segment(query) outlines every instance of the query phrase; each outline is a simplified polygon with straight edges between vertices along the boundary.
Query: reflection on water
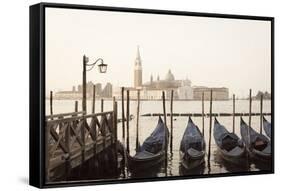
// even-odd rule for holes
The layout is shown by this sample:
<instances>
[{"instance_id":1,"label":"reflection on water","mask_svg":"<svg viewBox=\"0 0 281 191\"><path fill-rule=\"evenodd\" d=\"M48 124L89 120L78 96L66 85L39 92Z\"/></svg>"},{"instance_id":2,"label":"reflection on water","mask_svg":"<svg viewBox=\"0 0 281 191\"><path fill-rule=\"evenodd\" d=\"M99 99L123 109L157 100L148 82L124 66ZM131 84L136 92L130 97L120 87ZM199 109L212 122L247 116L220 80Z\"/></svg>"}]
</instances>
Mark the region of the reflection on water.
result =
<instances>
[{"instance_id":1,"label":"reflection on water","mask_svg":"<svg viewBox=\"0 0 281 191\"><path fill-rule=\"evenodd\" d=\"M92 179L108 179L116 178L120 179L129 178L145 178L169 176L185 176L203 174L212 174L234 172L242 172L264 170L271 170L271 164L258 161L251 161L245 160L245 163L240 165L234 165L222 159L217 150L213 135L211 137L211 152L210 165L208 165L207 156L205 158L205 163L192 171L184 169L180 164L179 155L179 148L182 137L187 124L188 118L186 117L174 117L173 146L173 151L168 150L167 166L165 162L147 170L138 172L131 172L126 169L123 171L121 170L118 175L114 175L102 172L94 176L88 176ZM202 108L201 107L201 101L174 101L174 113L200 113ZM148 137L155 127L157 123L157 117L140 117L139 138L141 144L147 136ZM149 113L162 113L162 101L141 101L140 114ZM53 105L54 113L72 112L74 108L74 101L66 100L55 100ZM227 113L232 113L232 101L213 101L213 112L218 113L222 112ZM131 156L135 154L136 126L136 117L134 117L130 122L129 135ZM247 113L249 105L247 100L236 100L236 112L241 113ZM232 117L218 117L218 120L230 131L232 131ZM252 116L252 127L259 132L260 116ZM205 117L205 140L208 144L209 136L209 118ZM240 136L240 117L235 117L235 131L239 138ZM271 102L265 99L263 106L263 112L271 112ZM131 100L130 105L130 114L136 116L136 102ZM202 117L192 117L194 123L202 130ZM252 112L259 112L259 106L260 102L254 100L252 104ZM104 101L104 111L112 110L112 101ZM118 125L118 139L122 141L122 127L120 122ZM118 100L118 118L121 119L121 102ZM49 114L49 102L46 100L46 113ZM209 103L207 100L205 104L205 111L209 111ZM91 102L87 101L88 112L91 108ZM96 108L100 108L100 102L96 101ZM170 118L167 117L168 128L170 128ZM169 108L169 103L167 100L166 104L166 108ZM247 121L249 117L242 117ZM89 174L96 174L96 172L89 172ZM270 116L265 117L270 121ZM81 99L79 105L81 110Z\"/></svg>"}]
</instances>

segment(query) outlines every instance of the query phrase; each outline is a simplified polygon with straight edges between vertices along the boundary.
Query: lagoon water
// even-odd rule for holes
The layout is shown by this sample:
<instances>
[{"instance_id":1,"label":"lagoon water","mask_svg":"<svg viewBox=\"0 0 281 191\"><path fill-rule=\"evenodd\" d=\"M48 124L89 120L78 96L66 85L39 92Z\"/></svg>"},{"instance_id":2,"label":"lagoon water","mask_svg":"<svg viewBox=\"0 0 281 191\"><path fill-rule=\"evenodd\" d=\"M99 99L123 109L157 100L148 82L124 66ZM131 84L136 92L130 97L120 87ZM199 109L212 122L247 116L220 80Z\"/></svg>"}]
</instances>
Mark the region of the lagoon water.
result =
<instances>
[{"instance_id":1,"label":"lagoon water","mask_svg":"<svg viewBox=\"0 0 281 191\"><path fill-rule=\"evenodd\" d=\"M173 151L168 150L168 164L166 170L163 166L148 172L144 172L137 176L146 177L177 176L192 174L210 174L234 172L265 170L271 166L267 164L259 165L251 163L249 168L234 166L223 161L217 153L217 151L213 135L211 137L211 156L210 167L207 167L208 165L203 166L195 171L190 172L186 171L181 167L179 157L179 146L185 129L187 125L188 117L174 117L173 146ZM174 113L202 113L202 101L174 101L173 108ZM139 134L140 144L147 138L157 125L158 117L140 117L139 128ZM134 117L130 122L129 134L131 155L135 154L136 126L136 120L137 102L130 100L130 112ZM162 101L140 101L140 114L151 113L162 113L163 111ZM74 110L74 100L53 100L53 110L54 114L60 113L73 112ZM232 113L232 100L226 101L213 101L213 113ZM248 113L249 109L249 100L236 100L236 113ZM225 126L230 131L232 131L232 117L218 117L219 122ZM209 118L205 116L205 134L206 148L208 148L209 133ZM259 131L260 121L260 116L252 116L252 127L258 131ZM252 112L257 114L260 110L260 102L253 99L252 106ZM271 112L271 100L264 100L263 107L263 111L267 113ZM240 117L235 117L235 132L240 138ZM202 117L192 117L194 123L202 130ZM106 100L104 102L104 111L112 110L112 101ZM122 143L122 124L118 123L118 138ZM125 174L120 174L119 178L130 178L136 176L127 171ZM119 99L118 104L118 119L121 119L121 102ZM205 113L209 113L209 101L205 101ZM96 112L100 112L100 101L96 100ZM91 101L87 101L87 105L88 113L90 113L92 104ZM49 115L49 99L46 102L46 114ZM166 110L169 114L170 102L166 100ZM167 117L167 124L170 131L170 117ZM248 117L244 116L243 119L248 123ZM265 117L270 121L272 121L270 115ZM79 100L79 110L81 110L81 100ZM126 100L125 102L125 113L126 111Z\"/></svg>"}]
</instances>

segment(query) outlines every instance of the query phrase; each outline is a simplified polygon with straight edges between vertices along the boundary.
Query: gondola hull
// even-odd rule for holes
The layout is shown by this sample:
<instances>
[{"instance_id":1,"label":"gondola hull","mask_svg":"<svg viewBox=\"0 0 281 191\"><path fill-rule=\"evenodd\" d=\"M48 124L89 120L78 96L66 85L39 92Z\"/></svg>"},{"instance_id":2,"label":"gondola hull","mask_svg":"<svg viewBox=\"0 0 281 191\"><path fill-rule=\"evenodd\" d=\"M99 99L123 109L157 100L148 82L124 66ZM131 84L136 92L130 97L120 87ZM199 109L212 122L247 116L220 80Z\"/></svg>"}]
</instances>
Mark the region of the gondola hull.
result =
<instances>
[{"instance_id":1,"label":"gondola hull","mask_svg":"<svg viewBox=\"0 0 281 191\"><path fill-rule=\"evenodd\" d=\"M168 143L168 139L169 133L167 128L164 124L161 118L159 117L158 123L155 129L150 136L146 138L142 145L139 149L134 156L130 156L130 154L126 152L127 164L129 169L134 172L150 168L159 164L165 160L166 156L166 150Z\"/></svg>"},{"instance_id":2,"label":"gondola hull","mask_svg":"<svg viewBox=\"0 0 281 191\"><path fill-rule=\"evenodd\" d=\"M250 157L255 161L261 161L267 162L271 160L271 145L269 139L263 135L258 133L253 129L246 124L242 118L241 119L240 129L242 138L245 144ZM256 142L262 142L266 144L265 148L261 149L260 150L255 147Z\"/></svg>"},{"instance_id":3,"label":"gondola hull","mask_svg":"<svg viewBox=\"0 0 281 191\"><path fill-rule=\"evenodd\" d=\"M193 169L201 165L205 162L205 143L204 138L198 127L194 124L190 117L181 142L180 150L179 152L181 165L188 170Z\"/></svg>"},{"instance_id":4,"label":"gondola hull","mask_svg":"<svg viewBox=\"0 0 281 191\"><path fill-rule=\"evenodd\" d=\"M232 133L229 132L224 126L219 123L217 119L215 119L214 126L214 137L217 147L218 153L221 157L223 159L227 162L232 163L236 165L245 165L246 149L245 145L240 143L242 143L242 142L238 137L236 134ZM230 143L226 144L228 139Z\"/></svg>"},{"instance_id":5,"label":"gondola hull","mask_svg":"<svg viewBox=\"0 0 281 191\"><path fill-rule=\"evenodd\" d=\"M130 157L132 156L128 155L128 166L131 171L136 171L143 170L156 166L160 163L164 161L165 159L165 152L160 152L162 153L159 153L146 159L139 159L135 157Z\"/></svg>"},{"instance_id":6,"label":"gondola hull","mask_svg":"<svg viewBox=\"0 0 281 191\"><path fill-rule=\"evenodd\" d=\"M185 153L180 151L180 159L181 163L184 168L189 170L197 168L199 166L204 164L205 162L205 151L203 155L202 153L202 156L194 158L190 156L186 156L186 154Z\"/></svg>"},{"instance_id":7,"label":"gondola hull","mask_svg":"<svg viewBox=\"0 0 281 191\"><path fill-rule=\"evenodd\" d=\"M230 155L219 147L218 145L217 147L218 153L221 157L224 160L230 163L232 163L236 165L240 165L242 166L246 165L245 161L246 157L246 151L245 147L244 149L240 154L233 156L234 155Z\"/></svg>"},{"instance_id":8,"label":"gondola hull","mask_svg":"<svg viewBox=\"0 0 281 191\"><path fill-rule=\"evenodd\" d=\"M266 154L255 149L248 151L250 156L253 161L267 162L271 160L271 154Z\"/></svg>"}]
</instances>

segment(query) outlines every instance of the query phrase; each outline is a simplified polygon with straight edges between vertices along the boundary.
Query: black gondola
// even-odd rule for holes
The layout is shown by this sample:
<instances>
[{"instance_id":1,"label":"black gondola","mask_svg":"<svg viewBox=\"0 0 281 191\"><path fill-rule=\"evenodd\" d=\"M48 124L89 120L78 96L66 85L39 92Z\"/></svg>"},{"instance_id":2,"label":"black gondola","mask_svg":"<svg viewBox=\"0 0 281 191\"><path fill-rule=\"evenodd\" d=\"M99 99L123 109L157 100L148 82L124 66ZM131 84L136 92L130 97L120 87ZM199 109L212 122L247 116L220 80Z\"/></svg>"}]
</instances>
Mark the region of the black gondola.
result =
<instances>
[{"instance_id":1,"label":"black gondola","mask_svg":"<svg viewBox=\"0 0 281 191\"><path fill-rule=\"evenodd\" d=\"M234 133L230 133L224 126L220 124L216 118L215 117L214 125L214 129L213 133L214 137L218 150L219 153L222 158L227 161L236 164L241 165L245 164L245 156L246 150L245 145L241 139L235 134Z\"/></svg>"},{"instance_id":2,"label":"black gondola","mask_svg":"<svg viewBox=\"0 0 281 191\"><path fill-rule=\"evenodd\" d=\"M163 122L160 116L159 117L158 123L155 129L151 134L150 136L146 138L142 145L139 149L134 156L130 156L127 152L128 164L129 169L134 171L149 168L158 164L164 160L165 158L165 151L167 147L168 143L168 139L169 133L167 128Z\"/></svg>"},{"instance_id":3,"label":"black gondola","mask_svg":"<svg viewBox=\"0 0 281 191\"><path fill-rule=\"evenodd\" d=\"M262 161L266 160L271 160L271 145L269 139L265 136L257 132L246 124L242 118L241 116L240 130L243 142L245 143L247 151L249 152L251 158L255 160Z\"/></svg>"},{"instance_id":4,"label":"black gondola","mask_svg":"<svg viewBox=\"0 0 281 191\"><path fill-rule=\"evenodd\" d=\"M265 132L265 133L271 140L271 123L266 120L264 116L263 118L263 128Z\"/></svg>"},{"instance_id":5,"label":"black gondola","mask_svg":"<svg viewBox=\"0 0 281 191\"><path fill-rule=\"evenodd\" d=\"M189 117L188 123L181 141L180 148L180 158L182 166L186 168L187 169L193 169L201 165L205 162L205 141L203 136L199 129L193 122L191 118Z\"/></svg>"}]
</instances>

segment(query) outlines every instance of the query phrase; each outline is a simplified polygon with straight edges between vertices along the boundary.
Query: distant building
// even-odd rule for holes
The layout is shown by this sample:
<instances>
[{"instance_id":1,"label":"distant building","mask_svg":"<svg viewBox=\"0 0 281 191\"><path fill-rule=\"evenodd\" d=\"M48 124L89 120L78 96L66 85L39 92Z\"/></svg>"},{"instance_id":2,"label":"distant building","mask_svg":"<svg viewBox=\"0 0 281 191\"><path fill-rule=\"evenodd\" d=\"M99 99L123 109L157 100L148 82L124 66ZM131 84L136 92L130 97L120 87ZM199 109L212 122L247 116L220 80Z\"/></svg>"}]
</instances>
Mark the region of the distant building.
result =
<instances>
[{"instance_id":1,"label":"distant building","mask_svg":"<svg viewBox=\"0 0 281 191\"><path fill-rule=\"evenodd\" d=\"M193 99L194 95L193 97L193 88L189 85L185 85L183 80L182 84L183 82L182 86L178 87L177 91L178 99Z\"/></svg>"},{"instance_id":2,"label":"distant building","mask_svg":"<svg viewBox=\"0 0 281 191\"><path fill-rule=\"evenodd\" d=\"M171 90L175 90L174 91L174 98L177 99L192 99L193 97L193 91L191 87L191 81L187 78L184 80L176 80L171 70L168 70L168 72L163 80L160 80L159 74L156 81L153 81L153 76L151 76L150 81L146 83L143 84L143 90L149 91L153 91L158 90L163 91L163 90L168 92L166 95L167 98L170 98L170 95ZM170 91L166 91L169 90L170 90Z\"/></svg>"},{"instance_id":3,"label":"distant building","mask_svg":"<svg viewBox=\"0 0 281 191\"><path fill-rule=\"evenodd\" d=\"M105 87L102 91L101 95L99 96L103 97L107 97L106 98L112 97L112 84L111 83L107 83Z\"/></svg>"},{"instance_id":4,"label":"distant building","mask_svg":"<svg viewBox=\"0 0 281 191\"><path fill-rule=\"evenodd\" d=\"M140 89L141 90L140 94L140 98L143 99L161 99L162 95L162 91L166 92L166 98L169 99L171 95L171 90L174 90L174 99L193 99L193 90L191 86L191 81L187 78L183 80L176 80L173 73L169 69L163 80L160 80L159 74L154 82L152 74L150 79L151 80L145 83L142 82L142 63L139 50L139 46L137 50L137 55L135 60L134 71L134 87L129 87L126 89L130 89L130 95L131 99L136 99L137 94L137 90ZM113 96L117 98L121 98L121 89L120 87L118 88L114 88L113 92Z\"/></svg>"},{"instance_id":5,"label":"distant building","mask_svg":"<svg viewBox=\"0 0 281 191\"><path fill-rule=\"evenodd\" d=\"M155 90L151 89L152 90L141 89L140 94L140 99L151 100L158 100L162 99L162 92L163 90L153 89ZM129 96L130 94L130 99L135 100L137 99L137 93L138 89L130 87L125 87L125 90L130 90ZM122 98L121 93L121 89L120 87L118 88L114 88L113 91L113 95L116 99L120 99ZM165 89L164 91L166 95L171 91L166 90ZM125 100L127 98L127 94L125 92L124 97Z\"/></svg>"},{"instance_id":6,"label":"distant building","mask_svg":"<svg viewBox=\"0 0 281 191\"><path fill-rule=\"evenodd\" d=\"M95 86L96 90L95 88L96 94L96 96L101 96L102 90L102 84L100 83L96 83Z\"/></svg>"},{"instance_id":7,"label":"distant building","mask_svg":"<svg viewBox=\"0 0 281 191\"><path fill-rule=\"evenodd\" d=\"M56 92L54 96L54 99L80 99L82 98L82 94L80 92L76 91L58 91L60 92ZM87 96L89 96L88 94Z\"/></svg>"},{"instance_id":8,"label":"distant building","mask_svg":"<svg viewBox=\"0 0 281 191\"><path fill-rule=\"evenodd\" d=\"M262 91L258 91L257 95L253 97L255 98L253 99L259 99L260 101L262 95L264 97L262 98L266 100L267 99L271 99L271 94L268 92L267 91L263 92Z\"/></svg>"},{"instance_id":9,"label":"distant building","mask_svg":"<svg viewBox=\"0 0 281 191\"><path fill-rule=\"evenodd\" d=\"M81 92L82 94L82 85L78 85L78 92Z\"/></svg>"},{"instance_id":10,"label":"distant building","mask_svg":"<svg viewBox=\"0 0 281 191\"><path fill-rule=\"evenodd\" d=\"M135 61L134 74L134 86L135 88L143 86L142 85L142 66L141 59L140 55L139 48L138 46L137 52L137 56Z\"/></svg>"},{"instance_id":11,"label":"distant building","mask_svg":"<svg viewBox=\"0 0 281 191\"><path fill-rule=\"evenodd\" d=\"M212 88L213 93L213 100L228 100L229 98L229 92L228 88L222 87L221 88L213 87L211 88L202 86L193 87L193 98L196 100L201 100L203 92L204 92L204 99L206 100L210 100L210 94Z\"/></svg>"}]
</instances>

